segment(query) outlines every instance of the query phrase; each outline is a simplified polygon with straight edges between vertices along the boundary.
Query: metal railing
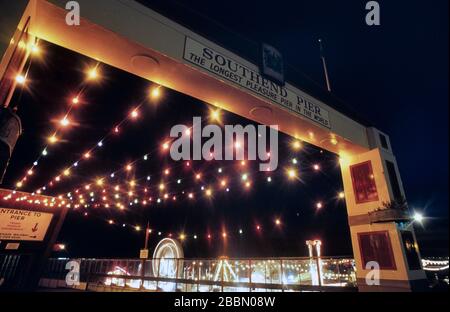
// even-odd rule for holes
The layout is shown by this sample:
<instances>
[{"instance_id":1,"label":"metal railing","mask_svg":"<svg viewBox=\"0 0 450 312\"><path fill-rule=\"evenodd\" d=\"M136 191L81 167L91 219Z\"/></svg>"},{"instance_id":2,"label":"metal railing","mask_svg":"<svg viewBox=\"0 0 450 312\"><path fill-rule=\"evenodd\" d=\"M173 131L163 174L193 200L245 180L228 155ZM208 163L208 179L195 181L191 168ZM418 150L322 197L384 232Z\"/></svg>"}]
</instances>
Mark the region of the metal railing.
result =
<instances>
[{"instance_id":1,"label":"metal railing","mask_svg":"<svg viewBox=\"0 0 450 312\"><path fill-rule=\"evenodd\" d=\"M275 258L233 259L170 259L166 258L146 260L132 259L50 259L43 276L44 280L59 280L58 284L52 283L64 288L64 282L69 272L66 268L66 264L71 261L76 261L79 266L79 282L84 285L84 289L94 291L113 291L117 290L136 291L228 292L245 291L350 291L356 289L356 277L354 260L347 258ZM42 282L41 286L49 286Z\"/></svg>"}]
</instances>

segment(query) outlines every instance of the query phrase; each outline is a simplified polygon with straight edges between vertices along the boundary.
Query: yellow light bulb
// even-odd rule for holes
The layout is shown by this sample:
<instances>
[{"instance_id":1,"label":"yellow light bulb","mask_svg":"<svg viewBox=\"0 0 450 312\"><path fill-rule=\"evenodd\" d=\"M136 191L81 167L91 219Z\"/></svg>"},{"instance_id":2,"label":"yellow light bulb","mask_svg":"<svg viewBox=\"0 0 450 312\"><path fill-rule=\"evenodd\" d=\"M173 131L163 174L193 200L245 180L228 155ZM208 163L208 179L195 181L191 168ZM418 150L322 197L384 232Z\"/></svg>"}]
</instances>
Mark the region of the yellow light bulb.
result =
<instances>
[{"instance_id":1,"label":"yellow light bulb","mask_svg":"<svg viewBox=\"0 0 450 312\"><path fill-rule=\"evenodd\" d=\"M49 143L54 144L58 141L58 138L54 135L50 136L48 139Z\"/></svg>"},{"instance_id":2,"label":"yellow light bulb","mask_svg":"<svg viewBox=\"0 0 450 312\"><path fill-rule=\"evenodd\" d=\"M293 140L292 147L296 150L297 150L301 149L302 145L300 141L296 140L294 142Z\"/></svg>"},{"instance_id":3,"label":"yellow light bulb","mask_svg":"<svg viewBox=\"0 0 450 312\"><path fill-rule=\"evenodd\" d=\"M151 97L154 99L155 99L159 98L161 94L160 89L160 87L156 87L152 89L150 93Z\"/></svg>"},{"instance_id":4,"label":"yellow light bulb","mask_svg":"<svg viewBox=\"0 0 450 312\"><path fill-rule=\"evenodd\" d=\"M98 78L98 71L96 67L95 67L88 70L87 75L89 80L94 80Z\"/></svg>"},{"instance_id":5,"label":"yellow light bulb","mask_svg":"<svg viewBox=\"0 0 450 312\"><path fill-rule=\"evenodd\" d=\"M20 74L18 74L15 79L18 84L24 85L26 81L26 80L25 76L24 76Z\"/></svg>"}]
</instances>

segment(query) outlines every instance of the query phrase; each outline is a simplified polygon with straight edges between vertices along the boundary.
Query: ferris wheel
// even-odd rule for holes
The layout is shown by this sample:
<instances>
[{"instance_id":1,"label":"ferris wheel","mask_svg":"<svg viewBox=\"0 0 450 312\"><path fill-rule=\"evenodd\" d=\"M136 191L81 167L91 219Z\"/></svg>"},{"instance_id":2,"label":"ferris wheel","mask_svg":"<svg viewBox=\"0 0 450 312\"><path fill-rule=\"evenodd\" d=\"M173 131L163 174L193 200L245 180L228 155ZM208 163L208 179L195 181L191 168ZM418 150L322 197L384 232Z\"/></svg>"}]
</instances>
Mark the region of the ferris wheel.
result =
<instances>
[{"instance_id":1,"label":"ferris wheel","mask_svg":"<svg viewBox=\"0 0 450 312\"><path fill-rule=\"evenodd\" d=\"M165 238L159 242L155 249L153 256L153 261L152 266L154 274L160 277L169 278L178 278L182 276L183 270L182 271L184 254L183 249L179 241L171 238Z\"/></svg>"}]
</instances>

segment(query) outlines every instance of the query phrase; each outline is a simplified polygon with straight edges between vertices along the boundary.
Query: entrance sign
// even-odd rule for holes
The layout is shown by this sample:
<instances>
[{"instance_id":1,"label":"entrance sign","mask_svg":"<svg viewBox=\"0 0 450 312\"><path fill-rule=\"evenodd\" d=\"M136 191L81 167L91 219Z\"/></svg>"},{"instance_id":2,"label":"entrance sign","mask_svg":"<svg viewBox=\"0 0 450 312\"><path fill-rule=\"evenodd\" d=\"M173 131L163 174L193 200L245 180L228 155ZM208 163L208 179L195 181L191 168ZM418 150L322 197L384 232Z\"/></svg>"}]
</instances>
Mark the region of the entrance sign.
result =
<instances>
[{"instance_id":1,"label":"entrance sign","mask_svg":"<svg viewBox=\"0 0 450 312\"><path fill-rule=\"evenodd\" d=\"M212 49L186 36L184 54L184 59L189 62L214 74L269 100L296 114L314 121L328 128L331 128L328 111L324 109L305 94L300 94L278 84L265 78L259 73Z\"/></svg>"},{"instance_id":2,"label":"entrance sign","mask_svg":"<svg viewBox=\"0 0 450 312\"><path fill-rule=\"evenodd\" d=\"M25 241L43 241L48 228L54 214L34 211L12 209L6 208L0 208L0 240Z\"/></svg>"}]
</instances>

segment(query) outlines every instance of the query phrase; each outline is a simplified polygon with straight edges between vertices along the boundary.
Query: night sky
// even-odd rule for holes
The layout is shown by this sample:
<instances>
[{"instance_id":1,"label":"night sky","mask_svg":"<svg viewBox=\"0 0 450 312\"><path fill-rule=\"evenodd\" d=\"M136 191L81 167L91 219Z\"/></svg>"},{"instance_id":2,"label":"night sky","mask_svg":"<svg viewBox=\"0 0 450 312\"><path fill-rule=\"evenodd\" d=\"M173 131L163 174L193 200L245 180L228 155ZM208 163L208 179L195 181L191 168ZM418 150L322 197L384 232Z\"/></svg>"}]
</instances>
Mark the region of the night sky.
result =
<instances>
[{"instance_id":1,"label":"night sky","mask_svg":"<svg viewBox=\"0 0 450 312\"><path fill-rule=\"evenodd\" d=\"M306 256L305 239L322 238L326 255L351 255L351 249L345 204L334 197L343 188L335 156L307 144L299 153L290 148L291 137L280 135L280 167L272 176L272 183L266 182L267 174L256 172L256 164L250 163L243 169L239 163L197 162L188 168L183 164L171 162L159 149L173 124L191 124L193 116L208 116L208 105L171 90L163 89L161 99L154 103L148 103L147 92L152 83L105 65L100 66L103 78L98 84L87 84L82 102L73 114L78 124L63 134L64 141L57 145L40 163L34 176L24 189L32 191L46 183L81 156L130 112L132 107L143 103L138 120L124 124L119 135L104 141L104 146L93 153L92 159L78 168L69 182L64 182L47 192L54 195L70 191L96 178L121 168L129 162L149 152L149 161L141 161L131 173L118 175L117 180L128 181L134 177L142 189L146 184L155 193L160 181L164 180L171 191L198 191L195 201L180 200L144 207L133 205L123 212L113 208L91 208L86 218L82 209L70 213L58 240L67 244L69 256L122 257L136 257L144 239L143 232L136 232L129 226L122 228L121 223L145 225L148 219L151 228L164 233L198 235L198 239L189 238L184 242L187 257L213 257L224 255L241 257L258 256ZM324 39L334 98L390 136L410 206L423 212L427 216L423 228L417 228L423 255L448 255L448 59L448 1L434 1L432 5L425 1L380 1L382 13L381 27L368 27L364 21L364 2L308 1L301 2L281 1L272 3L189 1L189 10L196 10L191 16L181 3L166 5L152 1L140 1L151 3L159 11L171 10L178 17L183 11L183 24L192 23L199 27L195 14L199 13L223 24L227 31L216 33L215 41L228 41L238 33L251 43L266 42L277 47L284 55L286 62L321 85L323 80L317 43L319 37ZM15 94L12 104L18 104L24 132L18 143L6 175L4 186L13 186L40 153L51 130L66 110L71 95L82 87L85 67L96 62L62 48L43 42L44 61L34 61L30 68L30 89ZM296 157L302 181L288 181L283 170ZM220 179L217 168L222 168L230 183L230 193L217 190ZM229 113L223 113L223 123L252 123ZM239 176L248 171L253 183L251 190L244 190ZM199 189L203 185L214 185L215 191L212 199L204 198ZM195 181L193 172L202 172L204 182ZM224 229L230 235L225 244L219 236ZM160 237L151 235L150 248L154 247ZM321 164L321 172L315 172L311 166L316 163ZM317 210L314 204L323 200L325 208ZM282 219L282 227L274 226L274 218ZM164 168L171 168L170 176L164 177ZM212 233L212 241L205 239L207 233ZM115 220L116 225L106 224L109 219ZM241 236L237 232L241 227L245 233ZM258 224L262 226L262 231L255 230ZM150 174L150 183L144 178ZM204 34L212 29L204 28Z\"/></svg>"}]
</instances>

